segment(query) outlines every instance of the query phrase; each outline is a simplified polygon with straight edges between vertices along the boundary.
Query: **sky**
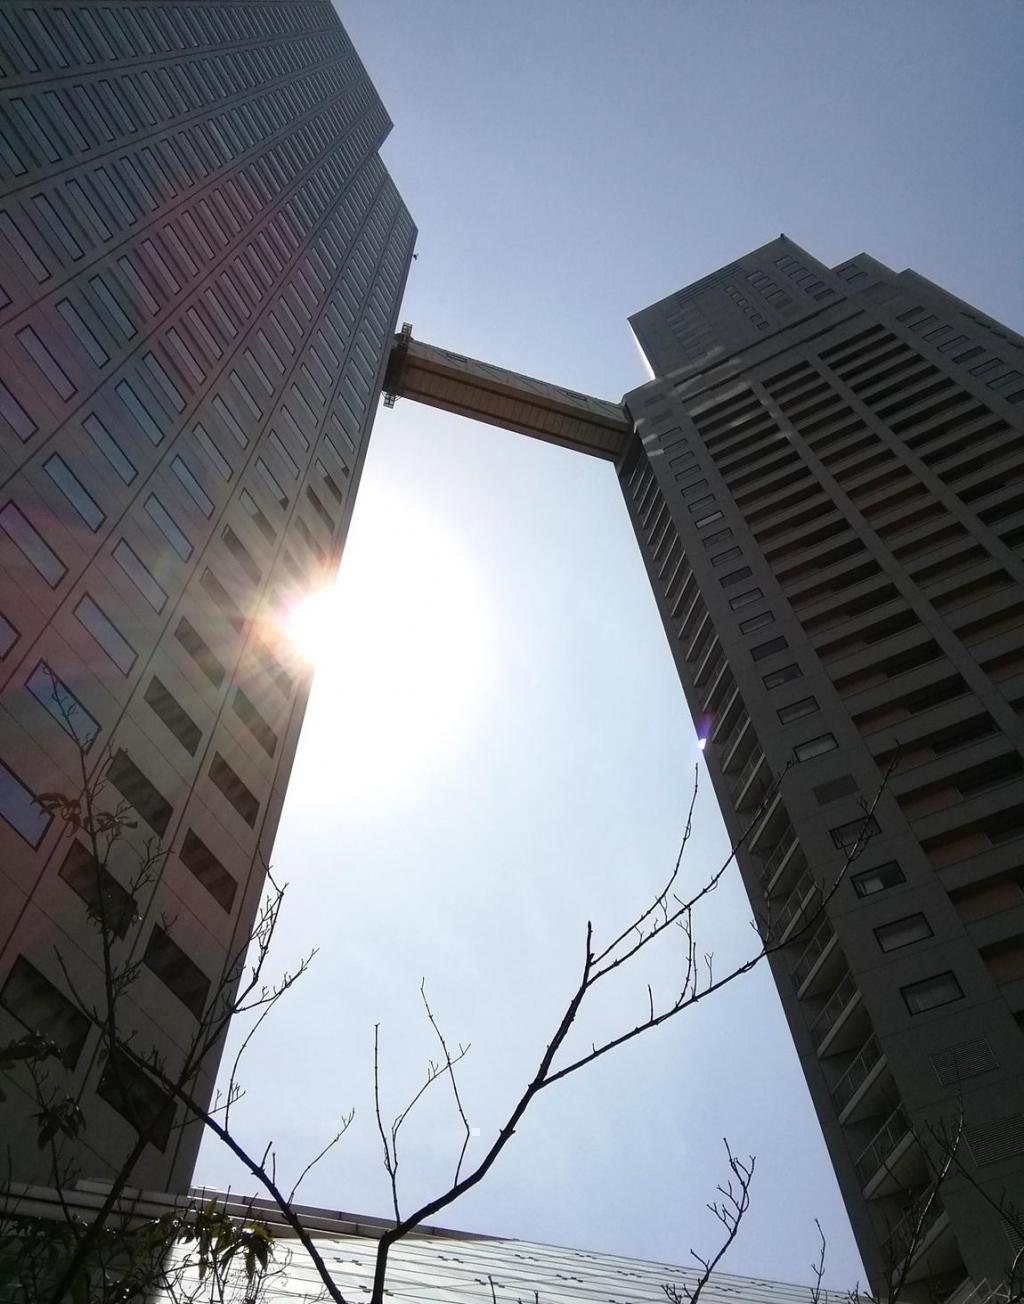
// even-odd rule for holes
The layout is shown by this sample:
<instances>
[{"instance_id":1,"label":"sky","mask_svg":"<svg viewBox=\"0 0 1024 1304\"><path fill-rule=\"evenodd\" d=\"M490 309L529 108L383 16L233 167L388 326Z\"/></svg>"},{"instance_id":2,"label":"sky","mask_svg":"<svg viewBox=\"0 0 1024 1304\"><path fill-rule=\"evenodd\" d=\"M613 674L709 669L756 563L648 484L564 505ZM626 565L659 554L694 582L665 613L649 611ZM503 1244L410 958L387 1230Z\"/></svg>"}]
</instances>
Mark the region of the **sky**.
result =
<instances>
[{"instance_id":1,"label":"sky","mask_svg":"<svg viewBox=\"0 0 1024 1304\"><path fill-rule=\"evenodd\" d=\"M373 1115L373 1031L379 1022L384 1107L394 1114L417 1089L436 1047L419 1001L421 979L448 1040L471 1045L459 1079L479 1154L538 1063L579 973L586 920L608 934L657 892L677 853L699 751L612 468L606 463L403 402L378 414L273 861L290 890L273 957L281 968L318 946L313 966L257 1037L244 1066L238 1130L259 1151L272 1137L283 1175L297 1175L350 1108L357 1114L342 1143L304 1181L302 1199L361 1214L387 1214L390 1200ZM421 232L401 315L421 339L613 400L646 377L625 317L783 232L833 265L864 250L900 270L908 265L1018 330L1024 325L1021 258L1024 6L1014 3L613 0L337 0L339 12L396 125L382 152ZM725 1174L722 1137L757 1161L752 1208L726 1266L732 1272L808 1281L819 1217L829 1240L827 1284L850 1287L863 1274L771 981L760 969L708 1003L539 1097L487 1181L437 1220L451 1226L678 1263L716 1243L716 1226L704 1206ZM437 1086L407 1126L400 1170L405 1209L445 1188L460 1139L450 1099ZM672 941L647 969L628 974L585 1020L580 1044L643 1015L647 983L669 992L680 955ZM734 870L711 901L697 938L722 967L751 948L750 911ZM705 775L683 873L694 883L728 855L724 832ZM248 1189L226 1156L205 1145L196 1177Z\"/></svg>"}]
</instances>

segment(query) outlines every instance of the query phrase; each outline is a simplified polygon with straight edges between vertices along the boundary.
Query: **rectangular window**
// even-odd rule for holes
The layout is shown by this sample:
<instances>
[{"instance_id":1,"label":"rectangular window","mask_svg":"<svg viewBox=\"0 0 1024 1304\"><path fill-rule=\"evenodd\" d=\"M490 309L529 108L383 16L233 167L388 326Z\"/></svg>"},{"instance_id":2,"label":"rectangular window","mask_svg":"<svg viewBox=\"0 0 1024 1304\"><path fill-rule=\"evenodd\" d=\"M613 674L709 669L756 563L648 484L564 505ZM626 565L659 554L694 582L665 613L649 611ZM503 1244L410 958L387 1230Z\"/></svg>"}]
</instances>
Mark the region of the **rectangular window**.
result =
<instances>
[{"instance_id":1,"label":"rectangular window","mask_svg":"<svg viewBox=\"0 0 1024 1304\"><path fill-rule=\"evenodd\" d=\"M298 477L300 468L295 460L275 431L271 430L269 437L269 442L279 454L294 478Z\"/></svg>"},{"instance_id":2,"label":"rectangular window","mask_svg":"<svg viewBox=\"0 0 1024 1304\"><path fill-rule=\"evenodd\" d=\"M202 638L188 620L182 617L175 631L175 637L214 686L220 686L225 677L225 669L206 642Z\"/></svg>"},{"instance_id":3,"label":"rectangular window","mask_svg":"<svg viewBox=\"0 0 1024 1304\"><path fill-rule=\"evenodd\" d=\"M775 619L774 613L766 611L740 622L740 632L744 634L750 633L774 623Z\"/></svg>"},{"instance_id":4,"label":"rectangular window","mask_svg":"<svg viewBox=\"0 0 1024 1304\"><path fill-rule=\"evenodd\" d=\"M859 843L863 843L880 832L880 827L874 816L868 815L845 823L830 830L831 837L836 848L842 850L850 849Z\"/></svg>"},{"instance_id":5,"label":"rectangular window","mask_svg":"<svg viewBox=\"0 0 1024 1304\"><path fill-rule=\"evenodd\" d=\"M51 588L56 588L68 570L54 552L13 502L8 502L0 511L0 526Z\"/></svg>"},{"instance_id":6,"label":"rectangular window","mask_svg":"<svg viewBox=\"0 0 1024 1304\"><path fill-rule=\"evenodd\" d=\"M253 702L242 689L238 688L234 697L233 706L235 713L246 726L267 754L272 757L275 753L278 739L275 732L265 721Z\"/></svg>"},{"instance_id":7,"label":"rectangular window","mask_svg":"<svg viewBox=\"0 0 1024 1304\"><path fill-rule=\"evenodd\" d=\"M125 749L119 749L115 754L106 772L106 778L110 783L138 813L158 836L164 836L174 810L171 805L129 757Z\"/></svg>"},{"instance_id":8,"label":"rectangular window","mask_svg":"<svg viewBox=\"0 0 1024 1304\"><path fill-rule=\"evenodd\" d=\"M270 543L276 539L276 532L268 519L262 511L254 498L247 490L243 490L239 499L241 505L264 536Z\"/></svg>"},{"instance_id":9,"label":"rectangular window","mask_svg":"<svg viewBox=\"0 0 1024 1304\"><path fill-rule=\"evenodd\" d=\"M217 394L212 401L212 407L232 435L243 449L248 447L249 439L221 397Z\"/></svg>"},{"instance_id":10,"label":"rectangular window","mask_svg":"<svg viewBox=\"0 0 1024 1304\"><path fill-rule=\"evenodd\" d=\"M125 676L130 673L136 658L136 653L95 601L86 593L74 609L75 616Z\"/></svg>"},{"instance_id":11,"label":"rectangular window","mask_svg":"<svg viewBox=\"0 0 1024 1304\"><path fill-rule=\"evenodd\" d=\"M759 587L755 587L740 594L730 600L729 605L731 610L737 610L758 600L763 597L763 592Z\"/></svg>"},{"instance_id":12,"label":"rectangular window","mask_svg":"<svg viewBox=\"0 0 1024 1304\"><path fill-rule=\"evenodd\" d=\"M839 745L833 734L827 733L798 744L793 750L794 756L797 761L806 761L836 749Z\"/></svg>"},{"instance_id":13,"label":"rectangular window","mask_svg":"<svg viewBox=\"0 0 1024 1304\"><path fill-rule=\"evenodd\" d=\"M720 585L724 588L730 587L752 576L752 569L748 566L744 566L719 578Z\"/></svg>"},{"instance_id":14,"label":"rectangular window","mask_svg":"<svg viewBox=\"0 0 1024 1304\"><path fill-rule=\"evenodd\" d=\"M797 663L792 663L762 677L763 686L769 690L803 676Z\"/></svg>"},{"instance_id":15,"label":"rectangular window","mask_svg":"<svg viewBox=\"0 0 1024 1304\"><path fill-rule=\"evenodd\" d=\"M900 988L901 992L909 1012L913 1015L962 999L963 991L957 979L951 970Z\"/></svg>"},{"instance_id":16,"label":"rectangular window","mask_svg":"<svg viewBox=\"0 0 1024 1304\"><path fill-rule=\"evenodd\" d=\"M160 925L154 925L142 961L197 1019L201 1019L209 996L210 980L174 941Z\"/></svg>"},{"instance_id":17,"label":"rectangular window","mask_svg":"<svg viewBox=\"0 0 1024 1304\"><path fill-rule=\"evenodd\" d=\"M63 299L57 305L57 311L75 335L93 362L102 368L109 360L109 355L69 300Z\"/></svg>"},{"instance_id":18,"label":"rectangular window","mask_svg":"<svg viewBox=\"0 0 1024 1304\"><path fill-rule=\"evenodd\" d=\"M158 614L166 604L167 594L163 588L127 542L122 538L112 551L113 558Z\"/></svg>"},{"instance_id":19,"label":"rectangular window","mask_svg":"<svg viewBox=\"0 0 1024 1304\"><path fill-rule=\"evenodd\" d=\"M126 380L122 380L115 387L115 391L121 401L137 422L151 442L155 445L159 444L163 437L163 432L148 409L141 400L132 387Z\"/></svg>"},{"instance_id":20,"label":"rectangular window","mask_svg":"<svg viewBox=\"0 0 1024 1304\"><path fill-rule=\"evenodd\" d=\"M209 777L241 817L250 827L254 827L259 813L259 802L243 781L218 751L210 764Z\"/></svg>"},{"instance_id":21,"label":"rectangular window","mask_svg":"<svg viewBox=\"0 0 1024 1304\"><path fill-rule=\"evenodd\" d=\"M857 896L864 898L905 882L905 877L899 862L891 861L877 867L851 875L851 882Z\"/></svg>"},{"instance_id":22,"label":"rectangular window","mask_svg":"<svg viewBox=\"0 0 1024 1304\"><path fill-rule=\"evenodd\" d=\"M287 508L289 500L267 463L260 457L256 458L256 468L271 492L276 502L283 508Z\"/></svg>"},{"instance_id":23,"label":"rectangular window","mask_svg":"<svg viewBox=\"0 0 1024 1304\"><path fill-rule=\"evenodd\" d=\"M197 424L192 430L199 445L207 455L217 471L226 482L232 478L232 468L216 443L201 424Z\"/></svg>"},{"instance_id":24,"label":"rectangular window","mask_svg":"<svg viewBox=\"0 0 1024 1304\"><path fill-rule=\"evenodd\" d=\"M6 617L0 614L0 659L5 658L18 640L20 633Z\"/></svg>"},{"instance_id":25,"label":"rectangular window","mask_svg":"<svg viewBox=\"0 0 1024 1304\"><path fill-rule=\"evenodd\" d=\"M105 515L95 501L61 457L57 454L52 454L44 464L44 470L91 531L96 532L105 521Z\"/></svg>"},{"instance_id":26,"label":"rectangular window","mask_svg":"<svg viewBox=\"0 0 1024 1304\"><path fill-rule=\"evenodd\" d=\"M182 862L225 912L231 912L237 888L237 883L220 861L190 828L186 834L179 855Z\"/></svg>"},{"instance_id":27,"label":"rectangular window","mask_svg":"<svg viewBox=\"0 0 1024 1304\"><path fill-rule=\"evenodd\" d=\"M158 677L154 676L150 681L143 698L160 720L190 755L195 754L202 737L202 731L178 702Z\"/></svg>"},{"instance_id":28,"label":"rectangular window","mask_svg":"<svg viewBox=\"0 0 1024 1304\"><path fill-rule=\"evenodd\" d=\"M181 456L175 456L170 463L170 467L186 491L206 518L210 518L216 507Z\"/></svg>"},{"instance_id":29,"label":"rectangular window","mask_svg":"<svg viewBox=\"0 0 1024 1304\"><path fill-rule=\"evenodd\" d=\"M810 696L778 709L777 713L781 724L787 724L816 712L819 708L816 698Z\"/></svg>"},{"instance_id":30,"label":"rectangular window","mask_svg":"<svg viewBox=\"0 0 1024 1304\"><path fill-rule=\"evenodd\" d=\"M783 636L778 636L751 649L751 657L756 662L788 647L787 639ZM766 687L775 686L766 684Z\"/></svg>"},{"instance_id":31,"label":"rectangular window","mask_svg":"<svg viewBox=\"0 0 1024 1304\"><path fill-rule=\"evenodd\" d=\"M924 914L915 912L915 914L875 927L874 932L880 948L884 952L892 951L933 936L933 932Z\"/></svg>"},{"instance_id":32,"label":"rectangular window","mask_svg":"<svg viewBox=\"0 0 1024 1304\"><path fill-rule=\"evenodd\" d=\"M262 572L240 539L230 526L225 526L222 532L222 538L228 550L253 584L258 584L262 578Z\"/></svg>"},{"instance_id":33,"label":"rectangular window","mask_svg":"<svg viewBox=\"0 0 1024 1304\"><path fill-rule=\"evenodd\" d=\"M99 725L74 694L45 661L39 661L26 681L26 686L31 694L85 752L89 749L99 733Z\"/></svg>"},{"instance_id":34,"label":"rectangular window","mask_svg":"<svg viewBox=\"0 0 1024 1304\"><path fill-rule=\"evenodd\" d=\"M21 442L25 442L35 433L37 426L24 410L4 384L0 383L0 414L10 427Z\"/></svg>"},{"instance_id":35,"label":"rectangular window","mask_svg":"<svg viewBox=\"0 0 1024 1304\"><path fill-rule=\"evenodd\" d=\"M60 398L66 401L76 393L76 388L35 331L30 326L26 326L16 332L16 336L25 351Z\"/></svg>"},{"instance_id":36,"label":"rectangular window","mask_svg":"<svg viewBox=\"0 0 1024 1304\"><path fill-rule=\"evenodd\" d=\"M34 794L7 765L0 761L0 816L24 839L34 848L38 847L50 825L53 817L39 805Z\"/></svg>"},{"instance_id":37,"label":"rectangular window","mask_svg":"<svg viewBox=\"0 0 1024 1304\"><path fill-rule=\"evenodd\" d=\"M706 511L716 500L715 494L708 494L695 500L689 504L688 509L691 513L700 513Z\"/></svg>"},{"instance_id":38,"label":"rectangular window","mask_svg":"<svg viewBox=\"0 0 1024 1304\"><path fill-rule=\"evenodd\" d=\"M70 844L59 872L60 876L86 904L90 914L104 929L123 940L137 915L136 903L133 897L95 858L82 842L75 840Z\"/></svg>"},{"instance_id":39,"label":"rectangular window","mask_svg":"<svg viewBox=\"0 0 1024 1304\"><path fill-rule=\"evenodd\" d=\"M707 526L722 519L724 514L720 509L697 519L695 523L696 528L703 529Z\"/></svg>"},{"instance_id":40,"label":"rectangular window","mask_svg":"<svg viewBox=\"0 0 1024 1304\"><path fill-rule=\"evenodd\" d=\"M118 443L95 414L91 414L83 420L83 427L97 448L122 481L129 485L137 475L137 470Z\"/></svg>"},{"instance_id":41,"label":"rectangular window","mask_svg":"<svg viewBox=\"0 0 1024 1304\"><path fill-rule=\"evenodd\" d=\"M147 352L143 358L143 363L149 373L151 380L171 405L178 412L183 411L186 405L183 397L165 369L153 353Z\"/></svg>"},{"instance_id":42,"label":"rectangular window","mask_svg":"<svg viewBox=\"0 0 1024 1304\"><path fill-rule=\"evenodd\" d=\"M96 275L90 278L89 284L101 305L106 311L110 319L114 324L129 339L135 336L136 328L126 314L122 306L108 285L100 276Z\"/></svg>"},{"instance_id":43,"label":"rectangular window","mask_svg":"<svg viewBox=\"0 0 1024 1304\"><path fill-rule=\"evenodd\" d=\"M46 1038L56 1049L63 1064L69 1069L74 1068L84 1047L90 1026L89 1018L23 956L18 955L0 991L0 1003L27 1029Z\"/></svg>"},{"instance_id":44,"label":"rectangular window","mask_svg":"<svg viewBox=\"0 0 1024 1304\"><path fill-rule=\"evenodd\" d=\"M115 1050L108 1058L97 1087L97 1094L119 1113L149 1142L162 1151L166 1148L174 1121L174 1101L157 1084L152 1078L121 1052Z\"/></svg>"},{"instance_id":45,"label":"rectangular window","mask_svg":"<svg viewBox=\"0 0 1024 1304\"><path fill-rule=\"evenodd\" d=\"M711 557L710 559L712 567L717 567L740 556L742 550L738 545L729 548L726 550Z\"/></svg>"},{"instance_id":46,"label":"rectangular window","mask_svg":"<svg viewBox=\"0 0 1024 1304\"><path fill-rule=\"evenodd\" d=\"M163 504L154 494L150 494L145 503L145 510L180 558L187 561L193 552L192 546Z\"/></svg>"}]
</instances>

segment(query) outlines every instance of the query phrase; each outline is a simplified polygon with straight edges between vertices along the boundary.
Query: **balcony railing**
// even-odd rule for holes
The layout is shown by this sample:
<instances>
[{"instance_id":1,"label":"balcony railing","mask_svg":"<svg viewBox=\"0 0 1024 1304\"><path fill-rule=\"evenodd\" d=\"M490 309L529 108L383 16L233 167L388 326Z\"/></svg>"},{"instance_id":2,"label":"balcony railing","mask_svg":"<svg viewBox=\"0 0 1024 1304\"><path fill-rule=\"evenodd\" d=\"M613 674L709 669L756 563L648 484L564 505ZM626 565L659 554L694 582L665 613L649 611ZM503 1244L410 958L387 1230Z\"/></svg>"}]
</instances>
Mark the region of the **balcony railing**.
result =
<instances>
[{"instance_id":1,"label":"balcony railing","mask_svg":"<svg viewBox=\"0 0 1024 1304\"><path fill-rule=\"evenodd\" d=\"M764 752L757 746L735 778L733 792L737 798L742 792L747 783L757 769L765 760Z\"/></svg>"},{"instance_id":2,"label":"balcony railing","mask_svg":"<svg viewBox=\"0 0 1024 1304\"><path fill-rule=\"evenodd\" d=\"M841 980L814 1020L811 1025L811 1033L819 1048L835 1026L838 1020L851 1001L856 996L858 989L852 976L848 971Z\"/></svg>"},{"instance_id":3,"label":"balcony railing","mask_svg":"<svg viewBox=\"0 0 1024 1304\"><path fill-rule=\"evenodd\" d=\"M895 1266L902 1264L908 1257L913 1261L922 1252L927 1236L946 1211L936 1191L932 1189L917 1199L894 1226L884 1243L887 1261Z\"/></svg>"},{"instance_id":4,"label":"balcony railing","mask_svg":"<svg viewBox=\"0 0 1024 1304\"><path fill-rule=\"evenodd\" d=\"M717 746L721 748L720 756L727 757L733 746L738 740L745 727L749 724L749 718L744 711L730 730L722 737L714 740ZM732 705L731 700L723 715L727 714Z\"/></svg>"},{"instance_id":5,"label":"balcony railing","mask_svg":"<svg viewBox=\"0 0 1024 1304\"><path fill-rule=\"evenodd\" d=\"M767 892L777 872L797 844L797 840L791 829L787 831L768 856L764 859L761 878L763 889Z\"/></svg>"},{"instance_id":6,"label":"balcony railing","mask_svg":"<svg viewBox=\"0 0 1024 1304\"><path fill-rule=\"evenodd\" d=\"M861 1086L882 1058L882 1051L876 1036L872 1033L868 1038L832 1090L832 1097L838 1112L842 1112L854 1097Z\"/></svg>"},{"instance_id":7,"label":"balcony railing","mask_svg":"<svg viewBox=\"0 0 1024 1304\"><path fill-rule=\"evenodd\" d=\"M803 950L794 967L792 977L795 986L799 989L810 974L819 958L835 936L833 926L826 917L822 921Z\"/></svg>"},{"instance_id":8,"label":"balcony railing","mask_svg":"<svg viewBox=\"0 0 1024 1304\"><path fill-rule=\"evenodd\" d=\"M897 1107L888 1117L862 1152L856 1161L856 1172L862 1184L866 1184L883 1167L895 1149L910 1133L910 1128L901 1106Z\"/></svg>"},{"instance_id":9,"label":"balcony railing","mask_svg":"<svg viewBox=\"0 0 1024 1304\"><path fill-rule=\"evenodd\" d=\"M773 914L773 934L779 938L784 936L812 898L816 898L818 893L818 885L808 869L803 874L779 908Z\"/></svg>"}]
</instances>

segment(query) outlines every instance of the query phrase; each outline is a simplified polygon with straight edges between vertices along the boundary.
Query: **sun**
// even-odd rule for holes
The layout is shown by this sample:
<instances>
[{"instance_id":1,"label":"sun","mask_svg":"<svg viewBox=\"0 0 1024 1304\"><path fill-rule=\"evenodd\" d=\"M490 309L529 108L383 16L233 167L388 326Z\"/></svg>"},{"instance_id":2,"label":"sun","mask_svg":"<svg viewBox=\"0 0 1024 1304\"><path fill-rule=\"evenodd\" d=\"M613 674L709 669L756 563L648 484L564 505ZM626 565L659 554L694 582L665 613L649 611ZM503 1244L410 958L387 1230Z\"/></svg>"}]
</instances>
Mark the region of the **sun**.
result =
<instances>
[{"instance_id":1,"label":"sun","mask_svg":"<svg viewBox=\"0 0 1024 1304\"><path fill-rule=\"evenodd\" d=\"M482 584L471 555L423 505L393 491L374 490L367 484L361 491L336 585L307 595L283 615L283 627L294 649L315 666L314 687L303 735L303 757L328 764L331 780L341 776L364 793L415 779L459 739L479 701L485 677L490 620Z\"/></svg>"}]
</instances>

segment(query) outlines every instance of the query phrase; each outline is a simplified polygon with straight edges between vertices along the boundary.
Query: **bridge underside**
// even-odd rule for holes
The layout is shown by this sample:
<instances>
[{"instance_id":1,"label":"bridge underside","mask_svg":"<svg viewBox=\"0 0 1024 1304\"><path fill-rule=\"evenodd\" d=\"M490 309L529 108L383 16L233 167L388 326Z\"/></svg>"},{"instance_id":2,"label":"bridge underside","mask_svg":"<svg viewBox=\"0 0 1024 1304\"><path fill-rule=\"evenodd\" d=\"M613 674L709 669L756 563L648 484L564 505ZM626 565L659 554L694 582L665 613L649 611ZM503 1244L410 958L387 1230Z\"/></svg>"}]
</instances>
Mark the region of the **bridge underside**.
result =
<instances>
[{"instance_id":1,"label":"bridge underside","mask_svg":"<svg viewBox=\"0 0 1024 1304\"><path fill-rule=\"evenodd\" d=\"M395 337L384 385L386 406L393 406L396 398L403 397L614 462L622 456L632 425L622 405L597 399L414 340L409 326Z\"/></svg>"}]
</instances>

